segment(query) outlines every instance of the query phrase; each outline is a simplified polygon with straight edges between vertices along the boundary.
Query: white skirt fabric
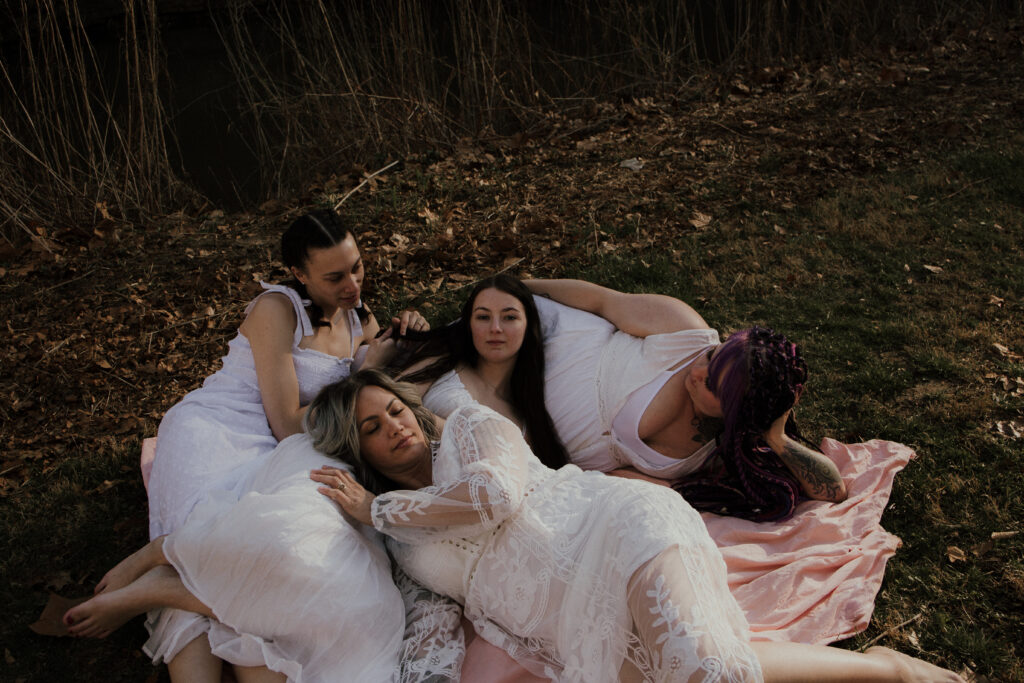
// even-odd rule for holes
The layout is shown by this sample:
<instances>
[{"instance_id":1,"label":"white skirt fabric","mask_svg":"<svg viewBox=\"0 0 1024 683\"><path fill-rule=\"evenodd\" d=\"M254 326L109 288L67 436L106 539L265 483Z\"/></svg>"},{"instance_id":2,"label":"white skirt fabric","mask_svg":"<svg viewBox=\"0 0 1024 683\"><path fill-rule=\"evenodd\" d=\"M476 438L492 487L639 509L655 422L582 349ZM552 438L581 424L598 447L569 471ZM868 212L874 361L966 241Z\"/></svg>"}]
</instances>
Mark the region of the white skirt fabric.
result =
<instances>
[{"instance_id":1,"label":"white skirt fabric","mask_svg":"<svg viewBox=\"0 0 1024 683\"><path fill-rule=\"evenodd\" d=\"M152 637L145 650L157 660L172 656L193 638L206 631L214 654L226 661L245 666L264 665L296 682L389 681L397 679L405 624L405 606L393 580L389 560L377 532L347 520L334 503L317 492L318 484L308 477L312 468L340 464L315 451L306 434L286 438L243 482L241 498L227 492L210 495L195 507L184 525L167 537L163 550L189 590L212 609L218 621L171 609L153 613L150 623Z\"/></svg>"}]
</instances>

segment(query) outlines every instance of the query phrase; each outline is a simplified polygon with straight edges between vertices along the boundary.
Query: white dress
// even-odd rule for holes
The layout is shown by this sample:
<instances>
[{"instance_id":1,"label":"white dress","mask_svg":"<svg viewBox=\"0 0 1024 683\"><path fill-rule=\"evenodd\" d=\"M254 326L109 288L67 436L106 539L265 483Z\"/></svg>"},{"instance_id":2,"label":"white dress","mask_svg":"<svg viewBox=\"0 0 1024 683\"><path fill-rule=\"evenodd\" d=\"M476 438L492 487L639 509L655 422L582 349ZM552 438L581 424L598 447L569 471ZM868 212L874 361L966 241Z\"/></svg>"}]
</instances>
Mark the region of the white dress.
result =
<instances>
[{"instance_id":1,"label":"white dress","mask_svg":"<svg viewBox=\"0 0 1024 683\"><path fill-rule=\"evenodd\" d=\"M246 466L274 449L278 443L271 430L264 411L249 339L240 333L229 342L229 350L222 360L222 368L206 379L201 387L189 393L166 413L159 426L156 450L148 491L151 539L166 534L181 526L194 505L209 491L233 489L244 474ZM291 351L299 387L300 403L306 405L322 387L349 375L353 358L340 358L312 349L298 348L302 338L313 334L314 330L298 293L287 286L262 284L266 290L285 294L293 304L297 319ZM356 311L349 311L348 318L353 340L363 333ZM257 298L245 310L249 313Z\"/></svg>"},{"instance_id":2,"label":"white dress","mask_svg":"<svg viewBox=\"0 0 1024 683\"><path fill-rule=\"evenodd\" d=\"M560 681L598 682L619 680L620 672L638 669L645 679L663 681L760 681L760 667L749 645L748 627L727 586L725 565L697 513L675 492L652 484L583 471L573 465L550 471L531 453L516 425L486 407L471 403L456 410L449 418L433 463L433 485L416 491L395 491L376 497L371 511L375 527L389 536L388 544L396 560L414 580L459 602L480 636L501 647L533 673Z\"/></svg>"},{"instance_id":3,"label":"white dress","mask_svg":"<svg viewBox=\"0 0 1024 683\"><path fill-rule=\"evenodd\" d=\"M158 660L205 631L214 654L232 664L267 667L287 675L288 681L310 683L418 681L439 675L457 675L462 656L460 614L450 603L417 588L403 575L396 577L404 590L400 592L392 578L391 565L378 533L345 517L333 502L316 491L319 485L308 477L311 469L339 463L315 451L306 433L286 438L238 483L243 495L217 490L198 503L184 524L165 539L164 552L188 589L215 612L218 621L175 610L162 610L179 617L159 620L146 650Z\"/></svg>"},{"instance_id":4,"label":"white dress","mask_svg":"<svg viewBox=\"0 0 1024 683\"><path fill-rule=\"evenodd\" d=\"M616 436L613 422L633 392L655 380L660 373L683 362L690 362L709 347L719 343L718 332L712 329L684 330L639 338L618 330L610 322L596 315L558 303L544 297L534 296L541 320L545 355L545 404L572 462L587 470L607 471L628 466L655 477L670 478L675 474L663 462L651 463ZM690 457L703 460L713 449L714 443L708 443Z\"/></svg>"}]
</instances>

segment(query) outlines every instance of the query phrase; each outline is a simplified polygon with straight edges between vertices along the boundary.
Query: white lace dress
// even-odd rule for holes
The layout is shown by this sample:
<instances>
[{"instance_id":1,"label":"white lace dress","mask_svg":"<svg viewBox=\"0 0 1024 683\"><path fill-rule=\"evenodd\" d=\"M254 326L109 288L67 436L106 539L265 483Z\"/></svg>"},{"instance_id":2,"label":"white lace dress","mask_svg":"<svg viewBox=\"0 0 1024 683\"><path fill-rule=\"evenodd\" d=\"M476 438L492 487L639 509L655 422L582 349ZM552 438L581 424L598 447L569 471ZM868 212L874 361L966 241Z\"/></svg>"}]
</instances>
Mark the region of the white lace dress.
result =
<instances>
[{"instance_id":1,"label":"white lace dress","mask_svg":"<svg viewBox=\"0 0 1024 683\"><path fill-rule=\"evenodd\" d=\"M214 492L197 504L185 524L166 538L163 550L189 590L216 613L218 621L175 610L162 610L179 616L160 620L146 648L157 660L205 631L215 656L242 666L264 666L287 675L288 681L306 683L425 681L457 677L463 654L459 611L448 601L416 587L402 573L394 577L379 533L347 519L333 502L317 492L318 484L309 478L310 470L326 465L341 466L315 450L307 434L292 435L240 481L241 497L227 491Z\"/></svg>"},{"instance_id":2,"label":"white lace dress","mask_svg":"<svg viewBox=\"0 0 1024 683\"><path fill-rule=\"evenodd\" d=\"M148 491L151 539L179 528L195 504L209 491L234 489L250 464L273 450L278 442L272 433L263 408L251 347L247 338L240 333L229 342L229 351L222 361L222 368L206 379L201 387L189 393L166 413L159 426L156 450ZM299 386L300 404L307 404L326 385L349 375L353 358L340 358L312 349L298 348L302 338L313 334L314 330L298 293L288 286L262 284L267 291L288 295L296 313L297 322L291 351ZM363 333L356 311L349 311L348 320L354 339ZM246 315L255 303L255 299L246 309Z\"/></svg>"},{"instance_id":3,"label":"white lace dress","mask_svg":"<svg viewBox=\"0 0 1024 683\"><path fill-rule=\"evenodd\" d=\"M388 544L396 560L415 581L460 603L479 635L501 647L533 673L560 681L616 681L626 672L659 681L760 681L760 667L749 645L748 625L727 588L725 565L698 514L673 491L643 482L609 477L571 465L550 471L531 453L516 425L485 407L471 403L456 410L449 418L433 463L434 485L415 491L394 491L377 497L371 510L375 527L389 536Z\"/></svg>"}]
</instances>

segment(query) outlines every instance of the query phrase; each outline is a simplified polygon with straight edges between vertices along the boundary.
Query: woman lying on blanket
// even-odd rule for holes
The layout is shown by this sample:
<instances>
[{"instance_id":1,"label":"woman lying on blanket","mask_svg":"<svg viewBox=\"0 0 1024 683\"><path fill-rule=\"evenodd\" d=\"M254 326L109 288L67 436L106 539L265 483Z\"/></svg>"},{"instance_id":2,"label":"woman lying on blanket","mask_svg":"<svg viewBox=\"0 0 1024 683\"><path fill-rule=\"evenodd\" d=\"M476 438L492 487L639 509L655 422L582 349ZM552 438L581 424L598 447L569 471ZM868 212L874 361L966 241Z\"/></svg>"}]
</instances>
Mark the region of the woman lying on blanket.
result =
<instances>
[{"instance_id":1,"label":"woman lying on blanket","mask_svg":"<svg viewBox=\"0 0 1024 683\"><path fill-rule=\"evenodd\" d=\"M645 477L669 482L696 508L763 521L789 518L799 497L839 502L847 495L837 468L827 457L797 442L792 412L806 381L807 369L794 344L768 329L757 327L734 333L724 345L691 306L667 296L621 293L586 282L569 280L518 280L502 274L479 284L463 307L461 319L446 328L426 334L428 341L409 362L401 377L426 389L424 403L442 416L471 399L488 406L523 426L533 449L545 463L557 468L567 458L584 469L610 471L626 468ZM546 365L541 372L537 359L543 355ZM531 296L531 291L554 299Z\"/></svg>"},{"instance_id":2,"label":"woman lying on blanket","mask_svg":"<svg viewBox=\"0 0 1024 683\"><path fill-rule=\"evenodd\" d=\"M360 300L365 268L352 229L332 210L314 210L296 219L282 236L282 257L294 280L282 285L271 285L246 308L246 316L223 361L223 367L167 412L160 425L149 488L150 539L179 529L198 502L213 491L223 496L236 489L247 468L274 450L280 440L301 431L306 407L322 386L349 375L358 348L377 334L380 326ZM165 660L175 680L200 680L207 665L219 670L220 662L209 656L211 644L201 635L210 628L207 618L175 610L154 613L147 625L153 635L144 648L156 661ZM390 331L369 345L365 365L384 361L391 346ZM404 329L427 329L426 320L408 310L392 321ZM107 591L111 585L102 580L96 591Z\"/></svg>"},{"instance_id":3,"label":"woman lying on blanket","mask_svg":"<svg viewBox=\"0 0 1024 683\"><path fill-rule=\"evenodd\" d=\"M368 490L347 470L325 466L312 473L323 493L354 518L385 533L394 559L414 580L460 604L480 635L503 648L532 673L567 682L634 680L681 681L962 681L960 676L891 650L873 647L864 653L793 643L750 643L746 622L726 586L724 564L699 515L681 497L664 488L581 470L572 465L550 470L532 453L519 426L479 403L466 403L442 421L421 405L413 388L371 368L324 389L311 405L308 424L315 447L346 462L361 478Z\"/></svg>"}]
</instances>

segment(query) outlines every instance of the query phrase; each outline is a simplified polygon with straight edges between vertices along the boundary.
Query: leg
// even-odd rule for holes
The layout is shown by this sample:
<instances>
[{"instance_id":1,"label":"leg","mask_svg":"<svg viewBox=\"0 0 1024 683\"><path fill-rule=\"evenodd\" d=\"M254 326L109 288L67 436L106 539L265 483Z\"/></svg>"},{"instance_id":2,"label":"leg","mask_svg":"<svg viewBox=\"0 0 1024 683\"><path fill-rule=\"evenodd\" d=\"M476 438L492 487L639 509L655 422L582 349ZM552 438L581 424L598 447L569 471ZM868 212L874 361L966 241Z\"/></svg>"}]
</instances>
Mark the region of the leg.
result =
<instances>
[{"instance_id":1,"label":"leg","mask_svg":"<svg viewBox=\"0 0 1024 683\"><path fill-rule=\"evenodd\" d=\"M877 681L881 682L908 683L915 681L962 683L964 679L952 672L884 647L873 647L863 653L853 652L831 647L792 643L755 642L751 644L760 661L766 682L783 681L796 683L805 681L809 683L853 683Z\"/></svg>"},{"instance_id":2,"label":"leg","mask_svg":"<svg viewBox=\"0 0 1024 683\"><path fill-rule=\"evenodd\" d=\"M658 681L700 681L704 680L755 681L761 678L768 683L855 683L876 681L882 683L909 683L913 681L965 683L957 674L889 649L877 647L861 653L829 647L795 643L747 642L746 626L734 602L722 598L721 590L726 590L724 573L704 556L705 548L672 548L664 551L638 570L631 578L628 589L629 607L640 639L647 646Z\"/></svg>"},{"instance_id":3,"label":"leg","mask_svg":"<svg viewBox=\"0 0 1024 683\"><path fill-rule=\"evenodd\" d=\"M173 607L215 618L210 609L187 590L175 570L169 566L156 566L123 588L103 592L89 600L69 610L63 618L73 636L104 638L133 617L159 607Z\"/></svg>"},{"instance_id":4,"label":"leg","mask_svg":"<svg viewBox=\"0 0 1024 683\"><path fill-rule=\"evenodd\" d=\"M167 664L168 670L172 683L220 683L222 678L223 662L212 654L207 636L203 634L190 642L175 655Z\"/></svg>"},{"instance_id":5,"label":"leg","mask_svg":"<svg viewBox=\"0 0 1024 683\"><path fill-rule=\"evenodd\" d=\"M161 536L148 543L139 550L123 560L105 574L95 588L94 593L97 594L122 588L128 585L154 567L168 564L167 560L163 553L163 542L165 537Z\"/></svg>"},{"instance_id":6,"label":"leg","mask_svg":"<svg viewBox=\"0 0 1024 683\"><path fill-rule=\"evenodd\" d=\"M235 665L234 670L238 683L286 683L287 678L284 674L272 671L268 668L264 666L246 667Z\"/></svg>"},{"instance_id":7,"label":"leg","mask_svg":"<svg viewBox=\"0 0 1024 683\"><path fill-rule=\"evenodd\" d=\"M755 681L760 679L759 663L749 644L745 619L729 593L721 558L714 546L709 543L686 547L671 546L635 572L628 583L627 601L636 631L651 660L645 665L658 683L677 682L695 683L703 681Z\"/></svg>"}]
</instances>

